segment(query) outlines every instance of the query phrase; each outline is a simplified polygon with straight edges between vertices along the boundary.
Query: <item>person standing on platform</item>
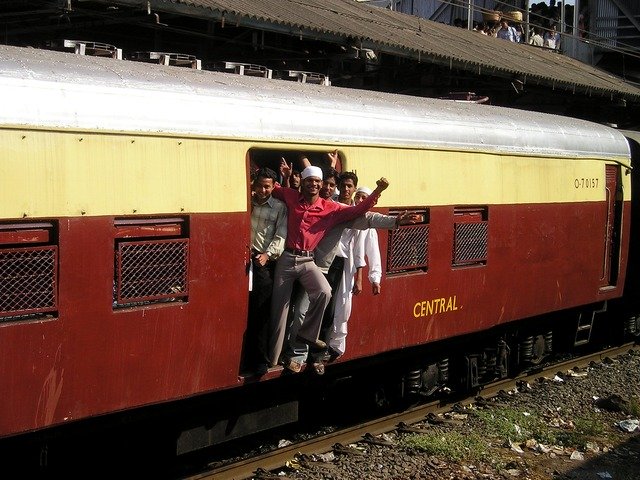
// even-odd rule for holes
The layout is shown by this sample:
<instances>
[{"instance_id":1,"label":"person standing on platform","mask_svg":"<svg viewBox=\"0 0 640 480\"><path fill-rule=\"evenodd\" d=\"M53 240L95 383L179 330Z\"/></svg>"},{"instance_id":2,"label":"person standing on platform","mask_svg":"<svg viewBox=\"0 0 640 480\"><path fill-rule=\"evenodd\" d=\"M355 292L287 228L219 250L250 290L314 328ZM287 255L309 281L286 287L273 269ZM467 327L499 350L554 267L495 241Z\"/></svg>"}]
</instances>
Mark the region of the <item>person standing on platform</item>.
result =
<instances>
[{"instance_id":1,"label":"person standing on platform","mask_svg":"<svg viewBox=\"0 0 640 480\"><path fill-rule=\"evenodd\" d=\"M508 20L502 19L500 23L500 29L497 30L496 34L497 38L507 40L512 42L516 42L516 33L514 27L510 26Z\"/></svg>"}]
</instances>

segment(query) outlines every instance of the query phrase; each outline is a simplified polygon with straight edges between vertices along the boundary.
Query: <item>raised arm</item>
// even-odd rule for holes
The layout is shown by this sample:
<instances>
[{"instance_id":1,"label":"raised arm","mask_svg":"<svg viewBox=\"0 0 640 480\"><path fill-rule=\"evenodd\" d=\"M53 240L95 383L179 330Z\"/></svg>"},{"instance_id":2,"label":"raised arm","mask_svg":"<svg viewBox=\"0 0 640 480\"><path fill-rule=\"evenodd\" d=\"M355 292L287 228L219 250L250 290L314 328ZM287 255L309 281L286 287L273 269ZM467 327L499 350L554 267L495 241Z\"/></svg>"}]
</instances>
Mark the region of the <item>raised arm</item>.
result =
<instances>
[{"instance_id":1,"label":"raised arm","mask_svg":"<svg viewBox=\"0 0 640 480\"><path fill-rule=\"evenodd\" d=\"M300 161L301 161L303 165L303 169L307 167L312 166L311 162L309 160L306 155L302 154L301 156L300 154Z\"/></svg>"},{"instance_id":2,"label":"raised arm","mask_svg":"<svg viewBox=\"0 0 640 480\"><path fill-rule=\"evenodd\" d=\"M284 187L290 187L290 178L292 170L292 166L288 164L285 158L281 157L280 167L279 169L283 180L282 185Z\"/></svg>"},{"instance_id":3,"label":"raised arm","mask_svg":"<svg viewBox=\"0 0 640 480\"><path fill-rule=\"evenodd\" d=\"M375 206L382 191L384 191L389 185L389 181L383 177L377 181L377 187L368 197L359 204L355 206L351 206L341 205L340 210L336 211L332 220L332 224L334 225L354 219L363 214Z\"/></svg>"},{"instance_id":4,"label":"raised arm","mask_svg":"<svg viewBox=\"0 0 640 480\"><path fill-rule=\"evenodd\" d=\"M332 152L330 152L327 154L330 161L330 167L334 169L336 169L336 168L339 158L338 150L337 149Z\"/></svg>"}]
</instances>

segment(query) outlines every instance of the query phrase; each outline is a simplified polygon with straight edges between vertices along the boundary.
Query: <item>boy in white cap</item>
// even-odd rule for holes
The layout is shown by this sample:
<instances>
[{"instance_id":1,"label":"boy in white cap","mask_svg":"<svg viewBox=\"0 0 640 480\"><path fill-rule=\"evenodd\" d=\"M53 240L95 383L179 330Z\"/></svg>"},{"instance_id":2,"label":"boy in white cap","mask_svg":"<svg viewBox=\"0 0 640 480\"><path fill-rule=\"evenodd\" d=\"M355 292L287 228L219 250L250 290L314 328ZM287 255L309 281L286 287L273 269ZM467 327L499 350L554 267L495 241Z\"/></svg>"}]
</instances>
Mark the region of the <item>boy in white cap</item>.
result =
<instances>
[{"instance_id":1,"label":"boy in white cap","mask_svg":"<svg viewBox=\"0 0 640 480\"><path fill-rule=\"evenodd\" d=\"M331 288L324 275L314 261L313 251L328 230L334 226L362 215L373 207L381 194L390 184L384 177L377 181L377 187L367 199L358 206L352 207L320 198L319 194L323 179L322 171L319 167L309 166L302 171L302 185L299 192L289 188L276 187L272 193L273 197L283 201L287 206L288 211L287 234L284 251L276 265L272 303L267 360L272 365L277 365L283 347L291 294L295 280L299 281L309 296L310 304L304 321L298 332L297 340L306 343L312 351L320 351L327 347L325 343L318 339L323 313L331 297ZM301 365L295 361L285 367L295 372L300 371Z\"/></svg>"}]
</instances>

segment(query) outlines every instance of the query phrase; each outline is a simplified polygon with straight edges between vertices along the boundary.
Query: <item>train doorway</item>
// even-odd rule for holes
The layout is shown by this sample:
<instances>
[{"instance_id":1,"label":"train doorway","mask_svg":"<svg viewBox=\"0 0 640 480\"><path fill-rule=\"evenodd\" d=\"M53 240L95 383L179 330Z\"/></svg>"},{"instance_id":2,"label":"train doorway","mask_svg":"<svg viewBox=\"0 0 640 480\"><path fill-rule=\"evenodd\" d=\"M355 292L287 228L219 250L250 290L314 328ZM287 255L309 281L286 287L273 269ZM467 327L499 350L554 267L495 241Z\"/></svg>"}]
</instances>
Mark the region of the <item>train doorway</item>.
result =
<instances>
[{"instance_id":1,"label":"train doorway","mask_svg":"<svg viewBox=\"0 0 640 480\"><path fill-rule=\"evenodd\" d=\"M604 254L600 288L614 287L617 283L619 268L620 237L622 224L622 197L620 171L620 166L616 165L606 165L605 183L606 219L604 245Z\"/></svg>"}]
</instances>

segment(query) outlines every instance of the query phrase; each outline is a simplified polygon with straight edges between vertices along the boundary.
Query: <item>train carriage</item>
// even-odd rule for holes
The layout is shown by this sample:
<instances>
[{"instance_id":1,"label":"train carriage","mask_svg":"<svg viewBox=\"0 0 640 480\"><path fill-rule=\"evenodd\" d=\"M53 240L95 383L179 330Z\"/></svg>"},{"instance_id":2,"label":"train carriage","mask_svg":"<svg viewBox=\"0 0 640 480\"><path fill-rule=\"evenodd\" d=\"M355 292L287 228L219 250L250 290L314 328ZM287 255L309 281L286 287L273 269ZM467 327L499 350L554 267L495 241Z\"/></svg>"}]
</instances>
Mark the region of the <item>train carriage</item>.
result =
<instances>
[{"instance_id":1,"label":"train carriage","mask_svg":"<svg viewBox=\"0 0 640 480\"><path fill-rule=\"evenodd\" d=\"M241 391L254 379L240 370L243 338L247 323L250 210L248 183L251 165L277 165L279 158L304 152L315 159L338 147L343 170L357 171L361 185L375 186L375 179L385 175L392 183L375 208L384 213L412 210L422 213L423 222L379 235L384 268L383 295L374 297L366 291L354 301L345 355L336 367L387 353L411 352L411 360L403 359L415 390L442 382L452 347L444 341L490 331L489 341L466 344L461 370L467 384L479 385L488 368L504 376L511 360L534 362L551 349L554 331L568 331L573 344L589 342L594 318L606 310L607 302L622 297L628 260L631 205L631 161L627 139L614 129L579 120L467 103L367 92L53 52L2 46L0 50L0 303L0 391L5 392L0 421L0 437L9 438L112 413L224 391ZM424 375L432 364L441 370L437 379ZM265 384L281 374L278 368L264 377ZM513 335L518 352L504 342Z\"/></svg>"}]
</instances>

